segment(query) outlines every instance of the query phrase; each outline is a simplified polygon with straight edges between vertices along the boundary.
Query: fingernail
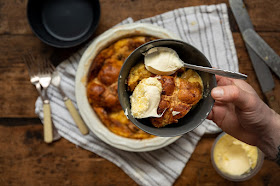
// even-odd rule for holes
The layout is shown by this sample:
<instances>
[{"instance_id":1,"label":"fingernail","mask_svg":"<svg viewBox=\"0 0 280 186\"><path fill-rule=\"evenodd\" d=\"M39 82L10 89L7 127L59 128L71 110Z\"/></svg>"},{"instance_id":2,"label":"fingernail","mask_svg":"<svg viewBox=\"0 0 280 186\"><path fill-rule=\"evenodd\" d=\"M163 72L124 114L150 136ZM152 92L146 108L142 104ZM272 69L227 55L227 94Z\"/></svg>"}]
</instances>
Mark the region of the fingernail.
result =
<instances>
[{"instance_id":1,"label":"fingernail","mask_svg":"<svg viewBox=\"0 0 280 186\"><path fill-rule=\"evenodd\" d=\"M212 96L218 98L223 97L224 93L224 90L221 88L217 87L213 89L212 92Z\"/></svg>"}]
</instances>

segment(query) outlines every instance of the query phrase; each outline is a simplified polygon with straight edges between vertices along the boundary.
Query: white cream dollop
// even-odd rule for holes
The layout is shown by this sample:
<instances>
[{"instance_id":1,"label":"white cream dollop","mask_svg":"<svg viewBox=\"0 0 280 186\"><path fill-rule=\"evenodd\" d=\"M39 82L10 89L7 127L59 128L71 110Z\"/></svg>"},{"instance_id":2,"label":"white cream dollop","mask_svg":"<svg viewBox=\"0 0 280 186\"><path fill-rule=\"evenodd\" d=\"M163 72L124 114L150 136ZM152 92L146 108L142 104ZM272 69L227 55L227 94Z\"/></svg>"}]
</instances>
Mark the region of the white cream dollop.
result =
<instances>
[{"instance_id":1,"label":"white cream dollop","mask_svg":"<svg viewBox=\"0 0 280 186\"><path fill-rule=\"evenodd\" d=\"M151 78L146 78L140 81L140 82L135 88L130 98L131 104L131 113L134 118L139 118L156 117L160 117L162 116L157 114L157 110L160 100L162 89L162 85L158 79L159 78L153 77L149 77Z\"/></svg>"},{"instance_id":2,"label":"white cream dollop","mask_svg":"<svg viewBox=\"0 0 280 186\"><path fill-rule=\"evenodd\" d=\"M169 75L173 74L179 69L183 67L184 65L183 61L179 58L178 54L173 49L166 47L155 47L148 50L148 51L145 55L144 61L146 69L151 72L158 75Z\"/></svg>"}]
</instances>

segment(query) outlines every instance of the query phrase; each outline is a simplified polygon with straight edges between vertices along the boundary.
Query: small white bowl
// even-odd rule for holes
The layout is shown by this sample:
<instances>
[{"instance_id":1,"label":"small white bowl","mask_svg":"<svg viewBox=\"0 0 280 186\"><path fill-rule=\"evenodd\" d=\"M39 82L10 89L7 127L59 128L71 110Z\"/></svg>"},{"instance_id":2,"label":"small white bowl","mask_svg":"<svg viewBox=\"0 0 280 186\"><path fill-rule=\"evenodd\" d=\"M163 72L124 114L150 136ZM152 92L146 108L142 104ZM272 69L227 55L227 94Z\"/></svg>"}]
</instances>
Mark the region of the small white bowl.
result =
<instances>
[{"instance_id":1,"label":"small white bowl","mask_svg":"<svg viewBox=\"0 0 280 186\"><path fill-rule=\"evenodd\" d=\"M259 148L258 151L258 156L257 163L254 169L251 170L251 171L241 175L231 175L224 172L219 169L216 164L214 160L214 151L216 144L219 140L219 139L227 133L223 132L215 139L215 140L211 150L211 161L214 168L217 172L219 175L228 180L237 182L244 181L248 180L257 174L260 170L263 164L264 159L264 155L262 151Z\"/></svg>"},{"instance_id":2,"label":"small white bowl","mask_svg":"<svg viewBox=\"0 0 280 186\"><path fill-rule=\"evenodd\" d=\"M94 40L89 46L84 53L80 60L76 75L75 84L75 93L78 107L82 117L89 128L95 135L103 141L112 146L123 150L137 152L149 151L158 149L168 145L172 143L177 140L181 136L173 137L156 137L149 139L145 139L141 140L126 138L118 135L112 132L102 124L98 117L91 107L89 103L87 98L86 87L88 75L91 65L93 60L100 51L119 39L130 36L143 35L153 36L162 39L166 38L173 39L179 39L178 37L166 30L162 28L150 24L136 23L132 23L134 24L129 24L115 27L105 32Z\"/></svg>"}]
</instances>

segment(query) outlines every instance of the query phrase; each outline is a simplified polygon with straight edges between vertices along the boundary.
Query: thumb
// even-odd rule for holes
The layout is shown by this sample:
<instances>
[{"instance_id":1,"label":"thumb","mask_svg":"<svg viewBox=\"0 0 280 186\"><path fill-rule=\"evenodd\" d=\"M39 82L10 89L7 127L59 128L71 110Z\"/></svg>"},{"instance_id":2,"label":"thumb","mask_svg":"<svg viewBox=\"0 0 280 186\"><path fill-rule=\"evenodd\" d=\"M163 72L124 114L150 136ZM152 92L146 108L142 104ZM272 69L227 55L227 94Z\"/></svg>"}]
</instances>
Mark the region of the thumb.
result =
<instances>
[{"instance_id":1,"label":"thumb","mask_svg":"<svg viewBox=\"0 0 280 186\"><path fill-rule=\"evenodd\" d=\"M221 86L213 88L211 92L211 96L216 100L222 102L228 103L232 103L236 106L241 110L245 110L253 108L255 106L254 103L253 99L254 97L253 95L243 90L237 86L235 85L228 85L226 86Z\"/></svg>"}]
</instances>

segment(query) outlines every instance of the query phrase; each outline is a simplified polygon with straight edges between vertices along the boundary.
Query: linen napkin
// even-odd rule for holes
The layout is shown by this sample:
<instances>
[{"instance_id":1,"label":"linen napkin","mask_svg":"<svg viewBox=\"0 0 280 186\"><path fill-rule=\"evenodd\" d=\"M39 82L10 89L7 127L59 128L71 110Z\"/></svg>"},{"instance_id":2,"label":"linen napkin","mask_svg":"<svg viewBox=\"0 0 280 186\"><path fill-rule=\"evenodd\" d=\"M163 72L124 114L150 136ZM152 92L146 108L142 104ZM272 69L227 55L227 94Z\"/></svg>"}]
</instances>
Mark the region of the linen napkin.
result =
<instances>
[{"instance_id":1,"label":"linen napkin","mask_svg":"<svg viewBox=\"0 0 280 186\"><path fill-rule=\"evenodd\" d=\"M206 132L211 133L215 133L221 130L209 120L205 120L201 125L191 132L184 135L169 146L156 150L148 152L129 152L117 149L108 145L96 137L92 132L85 136L81 134L64 105L62 98L58 91L55 87L50 86L48 90L52 112L53 123L57 131L55 138L57 139L61 136L73 143L83 148L95 153L119 166L124 171L139 185L172 185L181 173L189 159L202 135ZM137 22L153 24L162 27L179 36L184 41L189 43L197 48L204 53L214 67L235 71L238 71L238 65L237 58L231 31L230 30L226 4L216 4L218 5L187 7L178 9L155 16L137 21ZM74 92L75 82L75 75L79 61L85 49L84 48L59 65L57 69L62 77L61 86L77 108ZM39 97L36 102L36 112L43 122L43 104ZM128 24L134 22L130 17L119 24Z\"/></svg>"}]
</instances>

